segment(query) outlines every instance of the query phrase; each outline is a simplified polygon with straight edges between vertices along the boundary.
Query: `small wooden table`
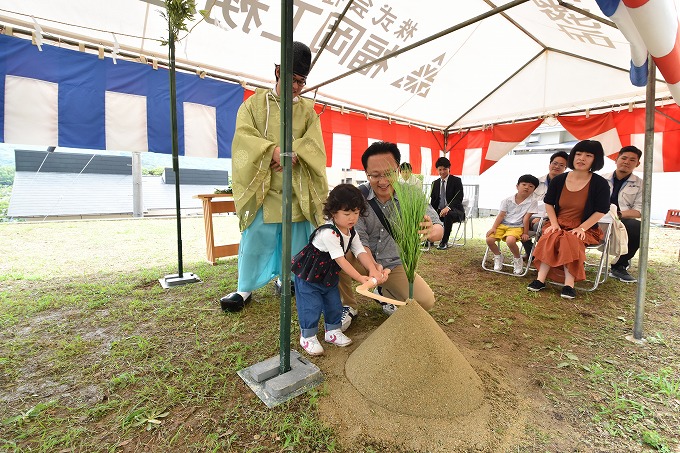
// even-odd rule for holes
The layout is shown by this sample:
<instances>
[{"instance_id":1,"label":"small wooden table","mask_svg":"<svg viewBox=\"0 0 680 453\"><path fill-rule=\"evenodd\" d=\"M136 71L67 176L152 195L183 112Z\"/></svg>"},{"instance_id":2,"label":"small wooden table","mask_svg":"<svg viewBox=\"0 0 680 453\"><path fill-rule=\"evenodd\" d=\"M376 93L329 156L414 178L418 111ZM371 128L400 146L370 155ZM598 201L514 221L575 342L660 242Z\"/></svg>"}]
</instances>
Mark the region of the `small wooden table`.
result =
<instances>
[{"instance_id":1,"label":"small wooden table","mask_svg":"<svg viewBox=\"0 0 680 453\"><path fill-rule=\"evenodd\" d=\"M213 223L213 214L222 213L236 213L235 205L232 194L203 194L195 195L194 197L202 200L204 224L206 239L206 253L208 262L215 265L218 258L237 255L238 253L239 244L232 244L215 246L214 240Z\"/></svg>"}]
</instances>

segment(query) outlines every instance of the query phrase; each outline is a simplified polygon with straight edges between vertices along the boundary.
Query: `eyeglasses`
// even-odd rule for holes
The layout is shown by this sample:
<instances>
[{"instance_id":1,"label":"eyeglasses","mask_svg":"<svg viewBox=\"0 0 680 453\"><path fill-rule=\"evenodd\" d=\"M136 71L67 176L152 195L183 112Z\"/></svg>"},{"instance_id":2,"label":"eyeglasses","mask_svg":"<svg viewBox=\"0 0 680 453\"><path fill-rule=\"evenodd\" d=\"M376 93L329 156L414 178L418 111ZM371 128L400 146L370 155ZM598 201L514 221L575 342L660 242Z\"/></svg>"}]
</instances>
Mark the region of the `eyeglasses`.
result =
<instances>
[{"instance_id":1,"label":"eyeglasses","mask_svg":"<svg viewBox=\"0 0 680 453\"><path fill-rule=\"evenodd\" d=\"M301 78L293 76L292 81L293 84L297 84L298 86L302 88L306 85L306 78ZM280 65L275 65L275 68L277 72L277 78L280 70Z\"/></svg>"},{"instance_id":2,"label":"eyeglasses","mask_svg":"<svg viewBox=\"0 0 680 453\"><path fill-rule=\"evenodd\" d=\"M393 178L395 173L395 171L390 171L383 174L367 174L367 177L372 181L378 181L383 179L385 180L389 180Z\"/></svg>"},{"instance_id":3,"label":"eyeglasses","mask_svg":"<svg viewBox=\"0 0 680 453\"><path fill-rule=\"evenodd\" d=\"M550 165L551 167L560 168L566 168L566 165L561 163L551 162Z\"/></svg>"}]
</instances>

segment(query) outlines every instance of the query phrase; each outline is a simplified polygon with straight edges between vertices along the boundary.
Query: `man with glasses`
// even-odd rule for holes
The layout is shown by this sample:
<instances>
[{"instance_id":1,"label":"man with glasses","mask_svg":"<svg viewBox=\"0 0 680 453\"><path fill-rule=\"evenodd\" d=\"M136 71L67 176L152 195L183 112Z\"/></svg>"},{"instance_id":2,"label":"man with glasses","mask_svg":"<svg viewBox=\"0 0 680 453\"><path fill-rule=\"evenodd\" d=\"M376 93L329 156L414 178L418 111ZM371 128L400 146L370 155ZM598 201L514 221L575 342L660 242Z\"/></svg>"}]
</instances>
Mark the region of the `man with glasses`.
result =
<instances>
[{"instance_id":1,"label":"man with glasses","mask_svg":"<svg viewBox=\"0 0 680 453\"><path fill-rule=\"evenodd\" d=\"M531 229L535 231L540 218L547 216L543 199L546 193L551 180L555 177L565 172L569 155L564 151L557 151L550 156L549 173L538 178L539 184L535 190L533 195L537 202L537 214L532 218ZM527 241L522 241L526 256L530 254L533 247L532 239Z\"/></svg>"},{"instance_id":2,"label":"man with glasses","mask_svg":"<svg viewBox=\"0 0 680 453\"><path fill-rule=\"evenodd\" d=\"M282 200L283 172L280 143L281 74L279 65L275 65L275 89L260 88L239 107L232 146L233 194L242 234L238 254L238 281L237 290L220 299L222 309L231 312L240 311L251 299L251 292L265 285L281 273L282 227ZM305 246L314 228L323 222L322 207L328 193L326 170L326 156L319 119L312 100L300 98L311 64L311 50L304 44L294 41L293 46L292 167L292 211L291 254L295 255Z\"/></svg>"},{"instance_id":3,"label":"man with glasses","mask_svg":"<svg viewBox=\"0 0 680 453\"><path fill-rule=\"evenodd\" d=\"M355 227L357 233L369 257L374 260L379 271L390 269L386 279L377 290L383 295L403 302L409 297L409 284L399 254L399 248L389 230L389 216L400 208L392 182L396 180L401 156L397 144L386 142L375 142L362 154L362 162L370 185L364 192L369 205L366 217L360 217ZM352 279L347 273L341 272L339 286L343 303L342 331L346 330L358 312L355 294L352 288ZM443 233L443 226L436 211L427 204L426 213L421 224L422 232L429 241L439 240ZM432 309L435 301L433 292L424 280L416 273L413 288L414 298L426 310ZM366 276L366 269L350 254L346 257L361 274ZM392 314L396 307L392 304L383 304L383 312L388 315Z\"/></svg>"}]
</instances>

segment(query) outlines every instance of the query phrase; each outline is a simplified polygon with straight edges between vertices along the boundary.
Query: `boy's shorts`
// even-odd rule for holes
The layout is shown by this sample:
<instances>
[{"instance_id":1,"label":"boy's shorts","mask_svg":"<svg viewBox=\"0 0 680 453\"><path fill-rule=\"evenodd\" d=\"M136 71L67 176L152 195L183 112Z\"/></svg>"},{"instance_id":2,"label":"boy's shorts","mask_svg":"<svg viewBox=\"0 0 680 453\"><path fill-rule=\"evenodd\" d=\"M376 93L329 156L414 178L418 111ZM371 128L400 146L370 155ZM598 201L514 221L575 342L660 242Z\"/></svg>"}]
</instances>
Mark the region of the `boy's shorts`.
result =
<instances>
[{"instance_id":1,"label":"boy's shorts","mask_svg":"<svg viewBox=\"0 0 680 453\"><path fill-rule=\"evenodd\" d=\"M517 240L521 240L521 237L523 233L523 227L509 226L502 224L500 224L496 229L494 237L499 240L503 240L507 242L507 236L514 236Z\"/></svg>"}]
</instances>

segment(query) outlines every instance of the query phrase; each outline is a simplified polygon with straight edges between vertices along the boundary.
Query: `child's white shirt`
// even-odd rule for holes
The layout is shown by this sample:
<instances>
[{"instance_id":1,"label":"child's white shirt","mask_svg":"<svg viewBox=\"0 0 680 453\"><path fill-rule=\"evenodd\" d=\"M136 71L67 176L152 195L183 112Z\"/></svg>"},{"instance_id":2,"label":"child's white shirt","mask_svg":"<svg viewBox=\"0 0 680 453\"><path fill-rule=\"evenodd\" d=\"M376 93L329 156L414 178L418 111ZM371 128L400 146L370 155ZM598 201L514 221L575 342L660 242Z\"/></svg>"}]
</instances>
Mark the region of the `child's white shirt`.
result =
<instances>
[{"instance_id":1,"label":"child's white shirt","mask_svg":"<svg viewBox=\"0 0 680 453\"><path fill-rule=\"evenodd\" d=\"M516 194L502 200L500 207L500 211L505 211L506 215L501 223L507 226L517 227L523 225L523 221L524 215L528 212L533 213L537 213L537 201L533 196L529 196L518 205L515 201Z\"/></svg>"},{"instance_id":2,"label":"child's white shirt","mask_svg":"<svg viewBox=\"0 0 680 453\"><path fill-rule=\"evenodd\" d=\"M346 251L342 249L339 237L336 232L336 231L330 228L324 228L318 232L312 240L312 244L319 250L323 252L329 252L332 259L336 259L345 255ZM350 246L352 252L356 257L365 251L358 234L355 235ZM350 241L350 236L340 232L343 238L345 248Z\"/></svg>"}]
</instances>

